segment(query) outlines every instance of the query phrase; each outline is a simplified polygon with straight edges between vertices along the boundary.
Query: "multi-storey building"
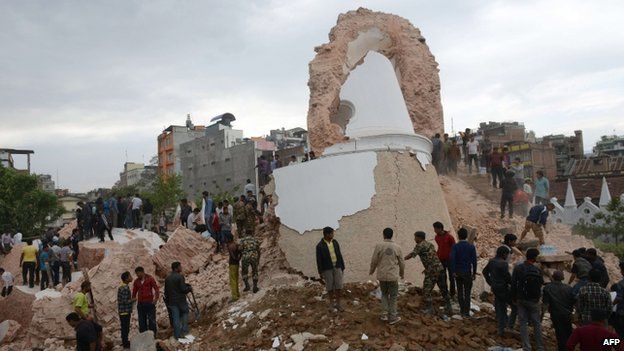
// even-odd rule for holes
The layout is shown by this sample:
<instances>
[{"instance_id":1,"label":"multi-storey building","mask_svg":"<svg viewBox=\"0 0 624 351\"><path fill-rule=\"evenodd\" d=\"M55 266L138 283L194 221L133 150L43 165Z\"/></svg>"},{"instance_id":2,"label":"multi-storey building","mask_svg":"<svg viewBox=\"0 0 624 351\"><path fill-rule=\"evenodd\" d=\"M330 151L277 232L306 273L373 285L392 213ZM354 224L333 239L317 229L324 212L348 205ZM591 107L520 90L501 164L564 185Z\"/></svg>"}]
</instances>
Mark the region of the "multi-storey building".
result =
<instances>
[{"instance_id":1,"label":"multi-storey building","mask_svg":"<svg viewBox=\"0 0 624 351\"><path fill-rule=\"evenodd\" d=\"M574 136L566 136L562 134L544 136L541 140L542 143L551 145L555 151L557 175L559 177L563 176L570 160L580 160L584 158L584 154L583 135L581 130L574 131Z\"/></svg>"},{"instance_id":2,"label":"multi-storey building","mask_svg":"<svg viewBox=\"0 0 624 351\"><path fill-rule=\"evenodd\" d=\"M164 175L180 174L181 170L180 157L180 145L187 142L204 136L206 132L205 126L194 126L191 120L190 114L187 116L186 125L182 126L172 125L165 129L158 137L158 168L160 173Z\"/></svg>"},{"instance_id":3,"label":"multi-storey building","mask_svg":"<svg viewBox=\"0 0 624 351\"><path fill-rule=\"evenodd\" d=\"M55 183L52 179L52 176L48 174L39 174L38 176L37 174L37 179L39 187L46 192L53 194L55 193Z\"/></svg>"},{"instance_id":4,"label":"multi-storey building","mask_svg":"<svg viewBox=\"0 0 624 351\"><path fill-rule=\"evenodd\" d=\"M612 136L602 136L593 149L594 155L606 155L614 157L620 156L624 156L624 136L610 135Z\"/></svg>"},{"instance_id":5,"label":"multi-storey building","mask_svg":"<svg viewBox=\"0 0 624 351\"><path fill-rule=\"evenodd\" d=\"M477 132L490 142L493 147L500 147L506 144L516 142L526 142L526 133L524 124L517 122L488 122L490 123L481 122Z\"/></svg>"},{"instance_id":6,"label":"multi-storey building","mask_svg":"<svg viewBox=\"0 0 624 351\"><path fill-rule=\"evenodd\" d=\"M556 161L554 148L547 144L535 143L516 143L507 146L510 159L512 162L517 157L520 159L524 166L524 177L536 178L536 172L541 170L548 179L554 179L556 175Z\"/></svg>"}]
</instances>

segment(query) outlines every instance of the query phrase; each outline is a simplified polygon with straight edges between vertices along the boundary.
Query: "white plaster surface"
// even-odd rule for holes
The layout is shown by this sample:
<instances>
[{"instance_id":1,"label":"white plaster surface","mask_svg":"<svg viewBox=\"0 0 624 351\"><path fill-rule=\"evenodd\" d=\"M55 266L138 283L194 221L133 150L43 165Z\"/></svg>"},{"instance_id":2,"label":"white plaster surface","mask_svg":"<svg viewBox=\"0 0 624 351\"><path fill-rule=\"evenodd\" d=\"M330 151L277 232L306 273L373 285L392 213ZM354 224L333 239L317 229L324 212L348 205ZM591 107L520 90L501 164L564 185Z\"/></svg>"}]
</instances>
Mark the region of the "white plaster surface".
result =
<instances>
[{"instance_id":1,"label":"white plaster surface","mask_svg":"<svg viewBox=\"0 0 624 351\"><path fill-rule=\"evenodd\" d=\"M364 62L353 70L341 88L340 99L351 103L354 107L354 113L346 127L345 135L352 138L386 134L401 134L414 135L414 129L397 79L392 65L386 57L374 51L369 51L364 58Z\"/></svg>"},{"instance_id":2,"label":"white plaster surface","mask_svg":"<svg viewBox=\"0 0 624 351\"><path fill-rule=\"evenodd\" d=\"M368 208L375 193L374 170L377 164L377 157L375 152L361 152L334 156L326 157L277 169L273 173L275 180L275 192L279 199L276 209L276 214L284 225L296 231L300 234L327 226L337 229L341 218Z\"/></svg>"},{"instance_id":3,"label":"white plaster surface","mask_svg":"<svg viewBox=\"0 0 624 351\"><path fill-rule=\"evenodd\" d=\"M151 231L145 230L135 229L113 228L112 233L115 242L122 245L132 240L140 238L145 239L147 243L146 247L150 252L150 254L154 254L159 248L159 247L165 243L158 234ZM89 243L95 243L99 242L99 238L95 237L86 241ZM107 232L105 235L105 241L108 242L109 240Z\"/></svg>"},{"instance_id":4,"label":"white plaster surface","mask_svg":"<svg viewBox=\"0 0 624 351\"><path fill-rule=\"evenodd\" d=\"M357 38L348 44L347 53L347 61L348 69L353 68L370 50L377 51L389 48L392 44L392 41L387 34L383 32L377 27L373 27L364 32L360 32Z\"/></svg>"}]
</instances>

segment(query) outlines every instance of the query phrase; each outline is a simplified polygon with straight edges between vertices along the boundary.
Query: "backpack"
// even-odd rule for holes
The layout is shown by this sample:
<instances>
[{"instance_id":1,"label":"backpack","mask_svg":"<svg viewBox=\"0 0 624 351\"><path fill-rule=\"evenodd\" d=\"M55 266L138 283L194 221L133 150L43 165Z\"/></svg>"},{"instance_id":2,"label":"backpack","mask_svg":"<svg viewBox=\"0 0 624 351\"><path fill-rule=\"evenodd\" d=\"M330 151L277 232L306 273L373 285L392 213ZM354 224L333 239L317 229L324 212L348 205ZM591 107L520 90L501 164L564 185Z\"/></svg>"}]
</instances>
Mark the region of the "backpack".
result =
<instances>
[{"instance_id":1,"label":"backpack","mask_svg":"<svg viewBox=\"0 0 624 351\"><path fill-rule=\"evenodd\" d=\"M521 281L519 282L520 286L521 296L528 300L539 300L541 296L541 293L543 281L542 277L540 273L536 268L531 266L526 269L523 276Z\"/></svg>"}]
</instances>

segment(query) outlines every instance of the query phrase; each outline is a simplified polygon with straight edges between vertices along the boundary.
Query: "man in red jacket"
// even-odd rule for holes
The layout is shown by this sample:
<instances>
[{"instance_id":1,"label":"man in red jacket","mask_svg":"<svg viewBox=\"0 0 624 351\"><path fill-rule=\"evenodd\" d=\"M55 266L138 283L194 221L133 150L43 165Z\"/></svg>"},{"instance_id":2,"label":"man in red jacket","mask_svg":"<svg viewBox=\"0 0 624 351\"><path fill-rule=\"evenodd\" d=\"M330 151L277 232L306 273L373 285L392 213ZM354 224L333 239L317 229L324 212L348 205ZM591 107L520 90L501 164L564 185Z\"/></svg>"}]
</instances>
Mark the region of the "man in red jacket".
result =
<instances>
[{"instance_id":1,"label":"man in red jacket","mask_svg":"<svg viewBox=\"0 0 624 351\"><path fill-rule=\"evenodd\" d=\"M133 282L132 298L136 299L137 303L137 307L139 327L139 332L143 332L149 329L153 331L155 336L157 332L156 315L156 303L159 297L159 288L154 278L150 275L145 273L143 267L138 267L134 270L138 278Z\"/></svg>"},{"instance_id":2,"label":"man in red jacket","mask_svg":"<svg viewBox=\"0 0 624 351\"><path fill-rule=\"evenodd\" d=\"M437 250L437 255L444 268L445 279L448 279L450 288L450 295L451 299L454 299L456 290L456 285L454 280L450 271L450 256L452 247L455 243L455 239L449 232L444 230L444 225L440 222L436 222L432 224L436 234L435 239L438 247Z\"/></svg>"},{"instance_id":3,"label":"man in red jacket","mask_svg":"<svg viewBox=\"0 0 624 351\"><path fill-rule=\"evenodd\" d=\"M566 346L569 351L576 351L576 344L580 344L580 351L608 351L610 350L623 351L624 347L621 342L618 335L606 328L605 323L607 316L604 310L591 310L591 323L575 329L567 342Z\"/></svg>"}]
</instances>

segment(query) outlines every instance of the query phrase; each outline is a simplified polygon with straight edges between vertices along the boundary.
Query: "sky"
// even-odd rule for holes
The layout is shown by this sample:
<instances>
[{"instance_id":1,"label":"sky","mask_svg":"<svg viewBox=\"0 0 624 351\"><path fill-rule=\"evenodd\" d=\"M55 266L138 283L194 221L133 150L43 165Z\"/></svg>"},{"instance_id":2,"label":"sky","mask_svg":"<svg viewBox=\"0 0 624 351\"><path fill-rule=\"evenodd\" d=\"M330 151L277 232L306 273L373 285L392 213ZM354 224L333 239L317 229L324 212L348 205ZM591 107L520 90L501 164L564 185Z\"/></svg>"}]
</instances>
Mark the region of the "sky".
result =
<instances>
[{"instance_id":1,"label":"sky","mask_svg":"<svg viewBox=\"0 0 624 351\"><path fill-rule=\"evenodd\" d=\"M0 147L33 149L32 171L51 174L59 187L82 193L98 187L111 187L118 178L124 162L148 162L156 154L158 133L171 124L183 125L189 112L195 124L207 124L212 117L229 111L236 116L235 128L243 129L246 136L266 135L273 128L305 127L308 104L308 63L314 56L314 47L329 41L327 35L340 13L362 7L403 16L420 29L439 65L446 131L476 127L480 121L519 121L539 136L584 130L585 152L589 152L596 141L604 134L624 134L624 2L572 0L512 1L327 1L323 0L245 1L27 1L0 1Z\"/></svg>"}]
</instances>

